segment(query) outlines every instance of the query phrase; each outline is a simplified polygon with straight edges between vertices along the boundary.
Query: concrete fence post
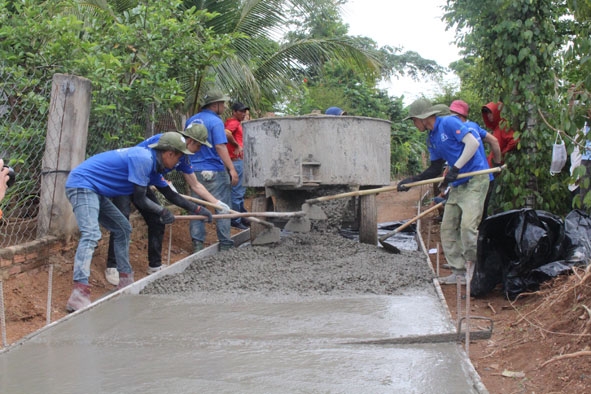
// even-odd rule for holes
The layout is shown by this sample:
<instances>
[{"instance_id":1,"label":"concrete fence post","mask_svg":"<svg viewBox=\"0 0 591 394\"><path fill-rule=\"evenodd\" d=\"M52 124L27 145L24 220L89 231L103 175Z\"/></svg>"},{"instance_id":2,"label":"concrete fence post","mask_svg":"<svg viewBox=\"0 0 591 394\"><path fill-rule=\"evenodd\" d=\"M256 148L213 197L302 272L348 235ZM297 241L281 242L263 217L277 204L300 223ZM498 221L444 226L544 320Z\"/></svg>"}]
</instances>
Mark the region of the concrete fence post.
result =
<instances>
[{"instance_id":1,"label":"concrete fence post","mask_svg":"<svg viewBox=\"0 0 591 394\"><path fill-rule=\"evenodd\" d=\"M37 238L51 235L68 239L78 230L71 206L65 195L65 183L70 171L85 159L86 151L91 100L91 84L88 79L71 75L55 74L53 78L52 90L48 118L47 135L44 155L42 161L40 203L39 208Z\"/></svg>"}]
</instances>

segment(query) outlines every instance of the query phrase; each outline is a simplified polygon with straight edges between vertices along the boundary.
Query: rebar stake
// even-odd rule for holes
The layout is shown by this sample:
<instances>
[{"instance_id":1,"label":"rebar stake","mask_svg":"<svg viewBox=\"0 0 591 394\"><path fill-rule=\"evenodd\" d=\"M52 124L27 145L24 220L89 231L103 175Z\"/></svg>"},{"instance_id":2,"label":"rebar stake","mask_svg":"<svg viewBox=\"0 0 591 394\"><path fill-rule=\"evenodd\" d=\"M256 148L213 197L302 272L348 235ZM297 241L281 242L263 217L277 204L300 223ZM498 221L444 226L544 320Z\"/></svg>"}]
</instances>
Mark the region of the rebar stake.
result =
<instances>
[{"instance_id":1,"label":"rebar stake","mask_svg":"<svg viewBox=\"0 0 591 394\"><path fill-rule=\"evenodd\" d=\"M170 228L169 235L168 250L167 265L170 265L171 252L172 234L172 228L173 224L170 224L169 227Z\"/></svg>"},{"instance_id":2,"label":"rebar stake","mask_svg":"<svg viewBox=\"0 0 591 394\"><path fill-rule=\"evenodd\" d=\"M49 325L51 322L51 315L52 297L52 293L53 271L53 264L49 264L48 275L48 294L47 299L46 320L46 325Z\"/></svg>"},{"instance_id":3,"label":"rebar stake","mask_svg":"<svg viewBox=\"0 0 591 394\"><path fill-rule=\"evenodd\" d=\"M2 339L2 345L3 347L7 347L6 329L5 310L3 292L3 282L4 281L0 280L0 323Z\"/></svg>"}]
</instances>

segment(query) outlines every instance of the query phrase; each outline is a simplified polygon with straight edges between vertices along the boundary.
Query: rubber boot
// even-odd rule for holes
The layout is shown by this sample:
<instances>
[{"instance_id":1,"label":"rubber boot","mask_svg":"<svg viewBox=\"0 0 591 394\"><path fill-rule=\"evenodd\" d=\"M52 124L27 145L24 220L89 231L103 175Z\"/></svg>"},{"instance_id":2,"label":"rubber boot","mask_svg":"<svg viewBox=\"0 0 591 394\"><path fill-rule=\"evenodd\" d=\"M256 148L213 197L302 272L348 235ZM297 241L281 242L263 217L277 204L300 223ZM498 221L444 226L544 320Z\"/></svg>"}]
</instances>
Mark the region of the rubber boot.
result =
<instances>
[{"instance_id":1,"label":"rubber boot","mask_svg":"<svg viewBox=\"0 0 591 394\"><path fill-rule=\"evenodd\" d=\"M197 253L202 250L203 250L204 246L203 242L194 240L193 243L193 253Z\"/></svg>"},{"instance_id":2,"label":"rubber boot","mask_svg":"<svg viewBox=\"0 0 591 394\"><path fill-rule=\"evenodd\" d=\"M69 312L73 312L86 307L91 304L90 295L90 285L75 282L72 292L67 302L66 309Z\"/></svg>"},{"instance_id":3,"label":"rubber boot","mask_svg":"<svg viewBox=\"0 0 591 394\"><path fill-rule=\"evenodd\" d=\"M119 273L119 279L120 277L119 283L117 287L117 289L121 289L133 283L134 281L134 273L132 272L128 274L124 273Z\"/></svg>"}]
</instances>

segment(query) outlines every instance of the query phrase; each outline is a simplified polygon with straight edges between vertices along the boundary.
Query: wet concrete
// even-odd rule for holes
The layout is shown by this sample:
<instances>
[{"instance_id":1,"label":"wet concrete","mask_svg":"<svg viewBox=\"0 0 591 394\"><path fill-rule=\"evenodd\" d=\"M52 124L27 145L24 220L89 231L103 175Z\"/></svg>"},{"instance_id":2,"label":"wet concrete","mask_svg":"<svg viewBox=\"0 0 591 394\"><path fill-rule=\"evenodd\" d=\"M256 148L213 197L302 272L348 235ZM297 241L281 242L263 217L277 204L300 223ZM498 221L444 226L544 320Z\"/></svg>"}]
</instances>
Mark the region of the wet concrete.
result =
<instances>
[{"instance_id":1,"label":"wet concrete","mask_svg":"<svg viewBox=\"0 0 591 394\"><path fill-rule=\"evenodd\" d=\"M422 253L405 251L397 256L373 246L360 244L329 232L292 235L278 245L241 248L215 255L210 248L140 281L90 308L65 319L0 355L0 393L78 393L84 391L102 393L262 393L466 393L483 391L461 348L455 344L372 345L348 343L376 339L453 332L453 326L431 281L433 275Z\"/></svg>"}]
</instances>

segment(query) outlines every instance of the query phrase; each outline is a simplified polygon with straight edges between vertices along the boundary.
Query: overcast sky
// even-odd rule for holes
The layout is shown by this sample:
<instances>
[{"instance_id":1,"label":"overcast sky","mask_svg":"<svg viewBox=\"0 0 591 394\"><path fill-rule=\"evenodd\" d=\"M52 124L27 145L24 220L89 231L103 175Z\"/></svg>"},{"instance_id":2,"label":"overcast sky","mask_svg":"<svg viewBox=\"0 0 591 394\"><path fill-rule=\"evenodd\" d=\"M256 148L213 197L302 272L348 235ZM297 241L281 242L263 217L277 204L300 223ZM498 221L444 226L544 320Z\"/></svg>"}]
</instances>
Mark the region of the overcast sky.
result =
<instances>
[{"instance_id":1,"label":"overcast sky","mask_svg":"<svg viewBox=\"0 0 591 394\"><path fill-rule=\"evenodd\" d=\"M350 0L343 8L342 20L349 25L349 34L355 36L364 36L372 38L381 46L388 45L394 47L402 46L406 50L415 51L424 58L437 61L442 66L446 67L452 62L460 58L457 47L453 44L454 38L454 31L445 31L445 24L440 20L443 13L441 8L447 0L414 0L410 1L392 0ZM386 88L391 95L400 96L405 95L405 104L409 104L422 93L428 97L439 92L438 84L430 81L416 83L407 78L402 79L394 79L380 87ZM457 82L457 78L449 75L448 80Z\"/></svg>"}]
</instances>

